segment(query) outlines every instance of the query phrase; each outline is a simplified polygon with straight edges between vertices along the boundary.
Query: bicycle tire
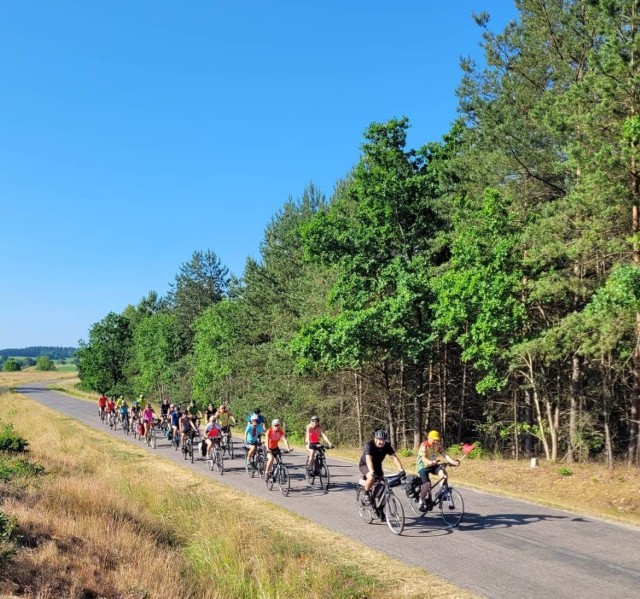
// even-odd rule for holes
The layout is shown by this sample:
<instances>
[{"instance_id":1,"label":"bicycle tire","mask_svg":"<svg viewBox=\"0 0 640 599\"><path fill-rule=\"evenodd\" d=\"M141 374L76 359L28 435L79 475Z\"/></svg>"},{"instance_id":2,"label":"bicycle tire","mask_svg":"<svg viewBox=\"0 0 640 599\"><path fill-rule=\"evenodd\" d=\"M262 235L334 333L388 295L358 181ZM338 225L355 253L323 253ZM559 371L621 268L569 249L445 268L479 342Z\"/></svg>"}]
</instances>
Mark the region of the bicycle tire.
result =
<instances>
[{"instance_id":1,"label":"bicycle tire","mask_svg":"<svg viewBox=\"0 0 640 599\"><path fill-rule=\"evenodd\" d=\"M218 472L221 476L224 474L224 458L221 450L220 449L216 449L215 454L215 467Z\"/></svg>"},{"instance_id":2,"label":"bicycle tire","mask_svg":"<svg viewBox=\"0 0 640 599\"><path fill-rule=\"evenodd\" d=\"M265 462L265 461L264 457L260 455L256 457L255 461L255 465L256 471L259 477L264 480Z\"/></svg>"},{"instance_id":3,"label":"bicycle tire","mask_svg":"<svg viewBox=\"0 0 640 599\"><path fill-rule=\"evenodd\" d=\"M323 460L318 469L318 475L320 488L326 492L329 488L330 478L329 468Z\"/></svg>"},{"instance_id":4,"label":"bicycle tire","mask_svg":"<svg viewBox=\"0 0 640 599\"><path fill-rule=\"evenodd\" d=\"M188 437L184 442L183 449L183 457L186 462L187 459L189 454L191 441Z\"/></svg>"},{"instance_id":5,"label":"bicycle tire","mask_svg":"<svg viewBox=\"0 0 640 599\"><path fill-rule=\"evenodd\" d=\"M151 439L151 445L153 449L156 449L157 445L156 435L152 432L150 433Z\"/></svg>"},{"instance_id":6,"label":"bicycle tire","mask_svg":"<svg viewBox=\"0 0 640 599\"><path fill-rule=\"evenodd\" d=\"M278 483L281 492L285 497L289 495L290 489L290 478L288 470L285 466L281 464L278 469L277 475Z\"/></svg>"},{"instance_id":7,"label":"bicycle tire","mask_svg":"<svg viewBox=\"0 0 640 599\"><path fill-rule=\"evenodd\" d=\"M457 489L450 487L444 491L438 502L440 509L440 514L448 528L454 528L458 526L464 517L464 502L461 494Z\"/></svg>"},{"instance_id":8,"label":"bicycle tire","mask_svg":"<svg viewBox=\"0 0 640 599\"><path fill-rule=\"evenodd\" d=\"M129 436L130 432L129 428L129 424L125 421L123 424L123 431L125 434L125 435Z\"/></svg>"},{"instance_id":9,"label":"bicycle tire","mask_svg":"<svg viewBox=\"0 0 640 599\"><path fill-rule=\"evenodd\" d=\"M193 439L189 440L191 441L189 447L189 452L190 462L193 463L194 463L194 445Z\"/></svg>"},{"instance_id":10,"label":"bicycle tire","mask_svg":"<svg viewBox=\"0 0 640 599\"><path fill-rule=\"evenodd\" d=\"M228 441L227 450L229 454L229 459L234 459L234 445L231 436L229 436Z\"/></svg>"},{"instance_id":11,"label":"bicycle tire","mask_svg":"<svg viewBox=\"0 0 640 599\"><path fill-rule=\"evenodd\" d=\"M383 510L387 525L392 532L397 535L401 534L404 528L405 522L405 517L402 505L398 498L391 494L387 498Z\"/></svg>"},{"instance_id":12,"label":"bicycle tire","mask_svg":"<svg viewBox=\"0 0 640 599\"><path fill-rule=\"evenodd\" d=\"M359 485L357 489L356 496L356 503L358 511L359 516L366 524L370 524L372 522L374 517L373 508L371 505L366 505L363 500L363 496L365 492L363 487Z\"/></svg>"}]
</instances>

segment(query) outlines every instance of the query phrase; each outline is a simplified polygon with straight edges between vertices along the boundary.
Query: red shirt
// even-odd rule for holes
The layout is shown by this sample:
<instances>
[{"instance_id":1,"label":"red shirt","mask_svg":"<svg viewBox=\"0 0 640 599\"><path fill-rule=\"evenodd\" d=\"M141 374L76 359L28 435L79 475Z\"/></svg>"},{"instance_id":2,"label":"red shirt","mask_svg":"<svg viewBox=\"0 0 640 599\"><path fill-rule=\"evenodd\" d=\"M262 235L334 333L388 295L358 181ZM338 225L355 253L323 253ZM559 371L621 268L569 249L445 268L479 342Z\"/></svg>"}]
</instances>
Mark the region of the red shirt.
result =
<instances>
[{"instance_id":1,"label":"red shirt","mask_svg":"<svg viewBox=\"0 0 640 599\"><path fill-rule=\"evenodd\" d=\"M98 401L99 407L105 407L107 403L107 398L103 395L101 395Z\"/></svg>"},{"instance_id":2,"label":"red shirt","mask_svg":"<svg viewBox=\"0 0 640 599\"><path fill-rule=\"evenodd\" d=\"M106 405L107 409L107 411L115 411L115 406L116 408L115 402L111 400L108 400Z\"/></svg>"}]
</instances>

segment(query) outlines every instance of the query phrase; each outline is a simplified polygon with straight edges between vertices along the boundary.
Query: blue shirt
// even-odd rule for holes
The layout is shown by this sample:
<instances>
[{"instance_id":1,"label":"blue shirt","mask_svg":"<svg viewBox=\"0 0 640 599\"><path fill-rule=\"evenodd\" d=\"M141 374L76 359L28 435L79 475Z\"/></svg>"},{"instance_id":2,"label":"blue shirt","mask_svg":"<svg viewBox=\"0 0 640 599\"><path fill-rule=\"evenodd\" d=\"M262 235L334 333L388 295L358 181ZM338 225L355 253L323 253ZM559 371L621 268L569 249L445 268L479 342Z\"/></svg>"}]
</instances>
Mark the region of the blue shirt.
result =
<instances>
[{"instance_id":1,"label":"blue shirt","mask_svg":"<svg viewBox=\"0 0 640 599\"><path fill-rule=\"evenodd\" d=\"M246 438L248 443L252 443L260 440L260 435L265 433L265 429L262 424L258 423L255 427L249 423L245 431ZM255 429L255 435L254 432L254 427Z\"/></svg>"}]
</instances>

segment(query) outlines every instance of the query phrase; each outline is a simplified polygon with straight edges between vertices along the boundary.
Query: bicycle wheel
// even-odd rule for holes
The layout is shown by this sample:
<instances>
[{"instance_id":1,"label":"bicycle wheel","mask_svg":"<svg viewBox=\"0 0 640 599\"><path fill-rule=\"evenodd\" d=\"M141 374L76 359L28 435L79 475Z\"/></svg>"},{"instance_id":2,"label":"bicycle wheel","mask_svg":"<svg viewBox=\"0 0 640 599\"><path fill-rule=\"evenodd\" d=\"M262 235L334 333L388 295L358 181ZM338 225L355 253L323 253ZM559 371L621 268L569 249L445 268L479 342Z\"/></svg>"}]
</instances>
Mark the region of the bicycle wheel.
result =
<instances>
[{"instance_id":1,"label":"bicycle wheel","mask_svg":"<svg viewBox=\"0 0 640 599\"><path fill-rule=\"evenodd\" d=\"M365 493L364 488L359 485L357 489L356 498L356 503L358 511L360 517L366 524L370 524L373 520L374 517L373 506L369 505L364 502L364 495Z\"/></svg>"},{"instance_id":2,"label":"bicycle wheel","mask_svg":"<svg viewBox=\"0 0 640 599\"><path fill-rule=\"evenodd\" d=\"M289 474L287 469L285 465L280 465L277 475L278 480L278 484L281 492L284 496L288 496L290 489L290 479Z\"/></svg>"},{"instance_id":3,"label":"bicycle wheel","mask_svg":"<svg viewBox=\"0 0 640 599\"><path fill-rule=\"evenodd\" d=\"M313 471L310 471L309 466L309 458L307 457L304 468L305 476L306 481L309 486L313 486L315 479L315 475Z\"/></svg>"},{"instance_id":4,"label":"bicycle wheel","mask_svg":"<svg viewBox=\"0 0 640 599\"><path fill-rule=\"evenodd\" d=\"M234 459L234 445L231 436L228 437L227 449L229 457L229 459Z\"/></svg>"},{"instance_id":5,"label":"bicycle wheel","mask_svg":"<svg viewBox=\"0 0 640 599\"><path fill-rule=\"evenodd\" d=\"M464 513L464 504L462 496L459 491L453 488L448 488L443 494L439 501L441 516L449 528L457 527L463 519Z\"/></svg>"},{"instance_id":6,"label":"bicycle wheel","mask_svg":"<svg viewBox=\"0 0 640 599\"><path fill-rule=\"evenodd\" d=\"M186 461L189 455L190 451L191 440L188 438L185 440L182 448L184 460L185 459Z\"/></svg>"},{"instance_id":7,"label":"bicycle wheel","mask_svg":"<svg viewBox=\"0 0 640 599\"><path fill-rule=\"evenodd\" d=\"M405 520L404 511L398 498L393 495L388 495L384 508L384 512L387 524L390 530L397 535L401 534L404 528Z\"/></svg>"},{"instance_id":8,"label":"bicycle wheel","mask_svg":"<svg viewBox=\"0 0 640 599\"><path fill-rule=\"evenodd\" d=\"M263 456L261 455L256 457L255 462L255 471L261 479L264 479L265 464L265 460Z\"/></svg>"},{"instance_id":9,"label":"bicycle wheel","mask_svg":"<svg viewBox=\"0 0 640 599\"><path fill-rule=\"evenodd\" d=\"M216 449L214 454L215 460L215 467L219 474L222 475L224 474L224 460L222 452L220 449Z\"/></svg>"},{"instance_id":10,"label":"bicycle wheel","mask_svg":"<svg viewBox=\"0 0 640 599\"><path fill-rule=\"evenodd\" d=\"M157 442L155 433L152 431L150 432L151 442L151 447L154 449L156 449Z\"/></svg>"},{"instance_id":11,"label":"bicycle wheel","mask_svg":"<svg viewBox=\"0 0 640 599\"><path fill-rule=\"evenodd\" d=\"M322 462L319 467L317 476L319 481L320 488L324 490L324 491L328 491L330 479L329 469L326 463Z\"/></svg>"},{"instance_id":12,"label":"bicycle wheel","mask_svg":"<svg viewBox=\"0 0 640 599\"><path fill-rule=\"evenodd\" d=\"M194 448L195 444L193 440L194 439L189 440L191 441L189 445L189 452L190 462L193 463L194 461Z\"/></svg>"},{"instance_id":13,"label":"bicycle wheel","mask_svg":"<svg viewBox=\"0 0 640 599\"><path fill-rule=\"evenodd\" d=\"M129 424L127 420L125 420L123 424L123 432L128 436L130 432L129 428Z\"/></svg>"}]
</instances>

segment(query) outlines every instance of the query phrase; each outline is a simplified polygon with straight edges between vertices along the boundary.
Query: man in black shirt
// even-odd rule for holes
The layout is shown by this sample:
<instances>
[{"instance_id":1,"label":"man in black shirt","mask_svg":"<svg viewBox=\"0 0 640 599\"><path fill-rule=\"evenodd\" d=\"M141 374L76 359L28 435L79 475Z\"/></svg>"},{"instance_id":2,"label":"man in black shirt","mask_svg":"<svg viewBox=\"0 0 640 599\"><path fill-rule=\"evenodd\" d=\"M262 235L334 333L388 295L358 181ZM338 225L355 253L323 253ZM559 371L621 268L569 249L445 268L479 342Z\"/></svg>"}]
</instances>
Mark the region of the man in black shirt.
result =
<instances>
[{"instance_id":1,"label":"man in black shirt","mask_svg":"<svg viewBox=\"0 0 640 599\"><path fill-rule=\"evenodd\" d=\"M399 469L404 473L404 468L394 449L388 441L388 435L386 431L382 429L375 432L374 438L366 443L359 464L359 468L366 480L364 486L368 496L374 481L374 476L383 476L382 463L387 455L391 456Z\"/></svg>"}]
</instances>

